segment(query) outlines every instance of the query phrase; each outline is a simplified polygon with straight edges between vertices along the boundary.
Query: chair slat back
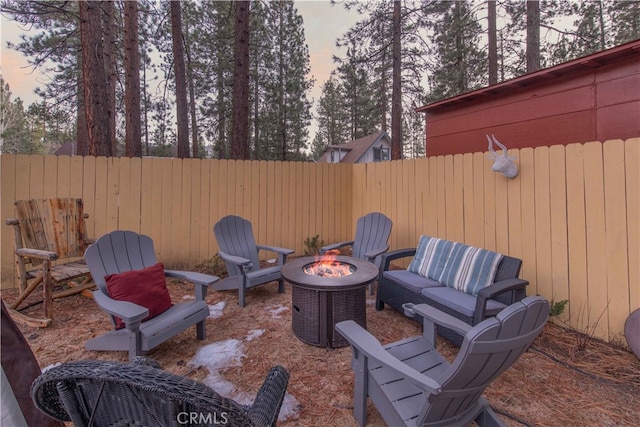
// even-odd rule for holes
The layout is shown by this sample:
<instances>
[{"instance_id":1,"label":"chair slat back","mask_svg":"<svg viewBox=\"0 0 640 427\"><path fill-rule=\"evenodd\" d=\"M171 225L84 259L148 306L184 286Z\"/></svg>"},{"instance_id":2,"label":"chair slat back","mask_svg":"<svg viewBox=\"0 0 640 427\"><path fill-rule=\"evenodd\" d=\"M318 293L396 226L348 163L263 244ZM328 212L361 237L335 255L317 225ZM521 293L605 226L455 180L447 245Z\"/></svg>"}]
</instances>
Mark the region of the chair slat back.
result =
<instances>
[{"instance_id":1,"label":"chair slat back","mask_svg":"<svg viewBox=\"0 0 640 427\"><path fill-rule=\"evenodd\" d=\"M17 217L20 223L24 248L44 250L57 253L59 258L68 258L81 257L86 247L86 238L83 205L82 199L68 198L52 198L48 199L41 199L19 200L15 202ZM37 260L33 259L34 264L40 264Z\"/></svg>"},{"instance_id":2,"label":"chair slat back","mask_svg":"<svg viewBox=\"0 0 640 427\"><path fill-rule=\"evenodd\" d=\"M105 275L120 273L127 271L138 270L152 266L157 263L157 259L152 241L150 237L130 231L117 230L102 236L87 248L84 256L95 282L105 294L109 295L106 286Z\"/></svg>"},{"instance_id":3,"label":"chair slat back","mask_svg":"<svg viewBox=\"0 0 640 427\"><path fill-rule=\"evenodd\" d=\"M483 321L470 330L465 336L458 355L448 370L444 372L438 380L443 384L443 392L431 397L423 412L426 421L444 419L463 413L474 405L488 386L523 354L542 330L548 318L549 303L543 297L528 297L506 308L495 317Z\"/></svg>"},{"instance_id":4,"label":"chair slat back","mask_svg":"<svg viewBox=\"0 0 640 427\"><path fill-rule=\"evenodd\" d=\"M359 258L364 258L364 254L370 250L386 246L389 238L392 226L392 221L382 213L376 212L372 212L358 219L356 226L356 231L352 248L352 256Z\"/></svg>"},{"instance_id":5,"label":"chair slat back","mask_svg":"<svg viewBox=\"0 0 640 427\"><path fill-rule=\"evenodd\" d=\"M238 216L230 215L223 218L214 225L214 232L216 239L221 251L231 255L250 259L252 263L251 272L259 269L258 251L251 224L249 221ZM225 263L230 276L242 274L238 266L230 263Z\"/></svg>"}]
</instances>

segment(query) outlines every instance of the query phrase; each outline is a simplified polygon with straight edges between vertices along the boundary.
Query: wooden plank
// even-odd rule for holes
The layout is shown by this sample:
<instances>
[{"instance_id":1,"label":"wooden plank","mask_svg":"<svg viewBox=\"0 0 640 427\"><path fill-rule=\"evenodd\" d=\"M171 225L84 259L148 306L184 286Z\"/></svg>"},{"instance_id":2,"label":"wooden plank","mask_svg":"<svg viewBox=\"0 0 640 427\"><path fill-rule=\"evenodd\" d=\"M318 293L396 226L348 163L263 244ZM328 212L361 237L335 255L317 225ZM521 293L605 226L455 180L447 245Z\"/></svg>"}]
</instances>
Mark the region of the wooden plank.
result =
<instances>
[{"instance_id":1,"label":"wooden plank","mask_svg":"<svg viewBox=\"0 0 640 427\"><path fill-rule=\"evenodd\" d=\"M638 191L640 187L640 138L635 138L625 141L625 167L627 199L627 233L628 249L629 271L629 285L630 301L629 310L632 311L640 307L640 286L634 285L640 283L640 263L636 261L640 259L640 221L636 220L640 217L640 195Z\"/></svg>"},{"instance_id":2,"label":"wooden plank","mask_svg":"<svg viewBox=\"0 0 640 427\"><path fill-rule=\"evenodd\" d=\"M509 241L509 205L508 200L509 196L508 189L508 179L501 174L492 172L495 176L495 210L496 226L495 230L496 236L496 251L505 254L510 254Z\"/></svg>"},{"instance_id":3,"label":"wooden plank","mask_svg":"<svg viewBox=\"0 0 640 427\"><path fill-rule=\"evenodd\" d=\"M298 208L301 215L301 221L300 228L302 235L303 241L308 238L315 236L315 230L312 229L312 225L310 218L312 206L311 205L312 192L310 186L312 163L302 162L300 163L301 173L300 187L301 195L301 206ZM305 247L303 243L302 242L299 254L300 256Z\"/></svg>"},{"instance_id":4,"label":"wooden plank","mask_svg":"<svg viewBox=\"0 0 640 427\"><path fill-rule=\"evenodd\" d=\"M495 251L497 247L496 232L496 186L495 182L496 178L496 174L491 169L492 162L485 158L483 170L484 194L484 216L485 220L484 225L484 234L485 248L491 250Z\"/></svg>"},{"instance_id":5,"label":"wooden plank","mask_svg":"<svg viewBox=\"0 0 640 427\"><path fill-rule=\"evenodd\" d=\"M57 160L57 181L56 196L54 197L65 198L70 197L70 187L71 183L70 170L70 157L65 155L60 156L56 156Z\"/></svg>"},{"instance_id":6,"label":"wooden plank","mask_svg":"<svg viewBox=\"0 0 640 427\"><path fill-rule=\"evenodd\" d=\"M82 190L81 195L84 205L84 212L88 215L85 221L86 232L89 238L96 239L99 237L96 233L96 206L95 202L96 184L96 157L92 156L82 157Z\"/></svg>"},{"instance_id":7,"label":"wooden plank","mask_svg":"<svg viewBox=\"0 0 640 427\"><path fill-rule=\"evenodd\" d=\"M43 168L44 172L43 191L42 198L48 198L57 197L57 185L58 181L57 176L58 172L57 165L57 156L50 155L46 155L44 158L44 166Z\"/></svg>"},{"instance_id":8,"label":"wooden plank","mask_svg":"<svg viewBox=\"0 0 640 427\"><path fill-rule=\"evenodd\" d=\"M162 197L160 198L161 224L172 224L174 220L172 213L173 205L177 203L175 198L179 197L179 193L174 193L175 186L174 182L175 178L174 168L175 170L181 162L170 159L162 159L163 161L159 164L161 172L162 192ZM172 227L161 227L159 239L154 239L155 248L158 259L170 265L174 265L173 254L174 248L173 244ZM174 197L166 197L167 194L170 194Z\"/></svg>"},{"instance_id":9,"label":"wooden plank","mask_svg":"<svg viewBox=\"0 0 640 427\"><path fill-rule=\"evenodd\" d=\"M107 232L121 228L119 227L120 185L119 176L120 162L118 158L110 157L106 159L107 175L107 179L106 200L107 198L106 209L107 214L105 224Z\"/></svg>"},{"instance_id":10,"label":"wooden plank","mask_svg":"<svg viewBox=\"0 0 640 427\"><path fill-rule=\"evenodd\" d=\"M107 183L108 179L107 170L107 157L96 157L94 167L95 172L94 197L94 211L93 215L95 227L94 237L98 238L114 229L108 229L107 220ZM91 172L85 169L85 175L89 175ZM87 187L87 193L91 191L91 189ZM87 169L89 166L89 162L87 162Z\"/></svg>"},{"instance_id":11,"label":"wooden plank","mask_svg":"<svg viewBox=\"0 0 640 427\"><path fill-rule=\"evenodd\" d=\"M215 222L210 216L210 175L211 161L204 159L200 161L200 170L197 178L199 181L199 192L196 197L200 198L199 221L199 227L197 231L199 239L198 252L198 260L205 260L209 259L214 255L210 250L210 240L213 240L213 225Z\"/></svg>"},{"instance_id":12,"label":"wooden plank","mask_svg":"<svg viewBox=\"0 0 640 427\"><path fill-rule=\"evenodd\" d=\"M283 237L284 232L283 225L283 221L285 221L285 206L286 200L283 194L283 188L286 183L284 180L284 162L280 161L275 161L274 165L273 196L273 204L271 212L271 220L269 225L270 231L269 239L266 244L280 246L284 246ZM273 253L267 256L272 257Z\"/></svg>"},{"instance_id":13,"label":"wooden plank","mask_svg":"<svg viewBox=\"0 0 640 427\"><path fill-rule=\"evenodd\" d=\"M524 148L519 151L519 168L520 192L522 237L521 251L523 263L520 277L531 282L527 294L535 296L537 279L536 260L535 219L535 173L534 152L532 148Z\"/></svg>"},{"instance_id":14,"label":"wooden plank","mask_svg":"<svg viewBox=\"0 0 640 427\"><path fill-rule=\"evenodd\" d=\"M436 160L437 167L436 180L436 184L437 192L436 197L437 215L436 219L437 227L437 234L433 237L446 238L447 232L447 223L446 219L447 211L447 203L445 173L446 169L445 156L438 156Z\"/></svg>"},{"instance_id":15,"label":"wooden plank","mask_svg":"<svg viewBox=\"0 0 640 427\"><path fill-rule=\"evenodd\" d=\"M464 175L463 154L453 156L453 196L452 200L453 214L453 224L451 224L452 233L450 235L451 240L459 242L464 242ZM452 220L451 215L448 215L448 221Z\"/></svg>"},{"instance_id":16,"label":"wooden plank","mask_svg":"<svg viewBox=\"0 0 640 427\"><path fill-rule=\"evenodd\" d=\"M604 199L605 209L606 255L605 259L607 274L607 291L609 300L608 319L609 337L623 343L624 337L622 333L626 319L631 314L629 296L630 283L629 278L627 230L626 196L627 192L624 167L625 161L625 150L623 141L619 140L606 141L603 145ZM634 186L635 192L640 191L638 186Z\"/></svg>"},{"instance_id":17,"label":"wooden plank","mask_svg":"<svg viewBox=\"0 0 640 427\"><path fill-rule=\"evenodd\" d=\"M190 193L189 213L190 223L189 222L188 236L185 240L186 249L189 256L189 268L193 268L197 264L199 264L205 259L201 257L200 250L200 240L202 236L201 220L203 199L202 196L201 180L200 178L201 174L202 160L198 158L193 158L188 160L185 166L188 172L190 181L189 193Z\"/></svg>"},{"instance_id":18,"label":"wooden plank","mask_svg":"<svg viewBox=\"0 0 640 427\"><path fill-rule=\"evenodd\" d=\"M467 153L461 156L462 160L462 187L463 197L462 210L463 218L461 234L462 232L462 241L468 244L479 247L480 246L476 240L474 232L475 212L473 185L473 180L474 176L473 169L473 154Z\"/></svg>"},{"instance_id":19,"label":"wooden plank","mask_svg":"<svg viewBox=\"0 0 640 427\"><path fill-rule=\"evenodd\" d=\"M118 221L117 229L139 232L140 228L140 212L139 207L136 208L135 204L139 204L139 196L135 202L133 200L135 196L132 193L132 178L133 173L132 168L132 159L129 157L122 157L117 160L119 165L118 172L118 184L117 203L118 211L117 215Z\"/></svg>"},{"instance_id":20,"label":"wooden plank","mask_svg":"<svg viewBox=\"0 0 640 427\"><path fill-rule=\"evenodd\" d=\"M549 148L550 221L551 231L551 259L552 293L550 297L555 301L568 299L569 295L569 287L567 225L568 220L567 213L566 171L565 154L565 147L557 145Z\"/></svg>"},{"instance_id":21,"label":"wooden plank","mask_svg":"<svg viewBox=\"0 0 640 427\"><path fill-rule=\"evenodd\" d=\"M587 259L588 293L589 306L584 308L575 324L581 331L586 331L608 341L608 320L606 313L609 307L609 298L605 284L607 283L607 252L605 207L603 178L603 161L602 144L598 142L584 143L584 167L586 223L587 243Z\"/></svg>"},{"instance_id":22,"label":"wooden plank","mask_svg":"<svg viewBox=\"0 0 640 427\"><path fill-rule=\"evenodd\" d=\"M153 232L154 225L159 221L160 208L153 205L154 199L154 191L161 191L156 189L161 186L161 179L154 181L154 159L150 158L142 158L140 165L141 174L140 189L140 233L148 236L153 239L154 231Z\"/></svg>"},{"instance_id":23,"label":"wooden plank","mask_svg":"<svg viewBox=\"0 0 640 427\"><path fill-rule=\"evenodd\" d=\"M190 167L194 159L186 158L181 161L180 185L179 189L181 196L178 200L182 200L177 205L174 214L178 213L174 227L179 233L174 240L174 244L179 250L180 255L177 258L178 263L178 268L185 269L190 268L191 262L189 258L192 237L190 220L191 216L192 188L192 176L190 172Z\"/></svg>"},{"instance_id":24,"label":"wooden plank","mask_svg":"<svg viewBox=\"0 0 640 427\"><path fill-rule=\"evenodd\" d=\"M420 205L421 195L426 182L418 180L417 163L417 159L411 159L401 163L405 165L402 168L404 173L403 178L403 187L406 189L407 195L406 199L408 220L404 230L404 235L400 246L405 247L410 247L415 241L416 227L418 212L418 208ZM401 201L399 202L405 204Z\"/></svg>"},{"instance_id":25,"label":"wooden plank","mask_svg":"<svg viewBox=\"0 0 640 427\"><path fill-rule=\"evenodd\" d=\"M561 319L567 319L573 324L578 324L580 314L588 304L587 249L585 209L584 156L582 144L570 144L565 148L567 193L567 227L569 290L568 298L569 303Z\"/></svg>"},{"instance_id":26,"label":"wooden plank","mask_svg":"<svg viewBox=\"0 0 640 427\"><path fill-rule=\"evenodd\" d=\"M420 231L420 235L425 234L431 236L438 236L439 230L439 194L442 190L439 186L439 175L440 165L439 167L440 158L430 157L432 158L428 158L429 179L428 183L429 187L428 198L423 201L423 211L426 204L427 218L423 222L423 227ZM417 247L418 240L416 240L416 245ZM428 194L424 193L425 197ZM416 239L420 237L417 235Z\"/></svg>"},{"instance_id":27,"label":"wooden plank","mask_svg":"<svg viewBox=\"0 0 640 427\"><path fill-rule=\"evenodd\" d=\"M473 220L470 233L471 239L474 245L484 248L484 191L484 153L474 153L472 157L472 164L473 174L471 178L473 182L470 188L472 192L471 202L473 205Z\"/></svg>"},{"instance_id":28,"label":"wooden plank","mask_svg":"<svg viewBox=\"0 0 640 427\"><path fill-rule=\"evenodd\" d=\"M212 224L211 232L213 233L213 227L224 215L220 212L225 202L221 199L220 192L220 184L219 175L221 160L214 159L209 161L210 165L209 186L209 202L210 220ZM210 242L210 252L212 255L218 253L219 247L217 242L214 235L214 238ZM265 196L261 195L261 200Z\"/></svg>"},{"instance_id":29,"label":"wooden plank","mask_svg":"<svg viewBox=\"0 0 640 427\"><path fill-rule=\"evenodd\" d=\"M27 199L37 199L44 198L44 182L45 178L44 171L44 156L28 156L28 166L20 166L20 172L24 173L28 171L29 175L27 179L24 181L24 185L28 185L28 193L21 195L22 191L18 192L17 194L19 198Z\"/></svg>"},{"instance_id":30,"label":"wooden plank","mask_svg":"<svg viewBox=\"0 0 640 427\"><path fill-rule=\"evenodd\" d=\"M521 203L521 179L515 178L506 180L507 186L508 238L509 255L518 258L522 259L522 241L523 237ZM518 150L509 150L508 154L513 156L518 159L519 155ZM519 163L516 159L516 165Z\"/></svg>"},{"instance_id":31,"label":"wooden plank","mask_svg":"<svg viewBox=\"0 0 640 427\"><path fill-rule=\"evenodd\" d=\"M17 168L16 168L18 156L13 154L4 154L0 156L0 170L2 174L0 181L0 210L3 221L10 218L15 218L14 201L17 197L16 191L18 182L16 180ZM0 288L5 289L17 287L17 278L15 274L14 257L15 240L12 228L4 224L0 236L0 254L3 254L0 258Z\"/></svg>"},{"instance_id":32,"label":"wooden plank","mask_svg":"<svg viewBox=\"0 0 640 427\"><path fill-rule=\"evenodd\" d=\"M84 157L78 156L74 156L70 158L70 167L69 171L70 175L70 186L69 197L76 198L83 198L83 165Z\"/></svg>"},{"instance_id":33,"label":"wooden plank","mask_svg":"<svg viewBox=\"0 0 640 427\"><path fill-rule=\"evenodd\" d=\"M536 225L535 229L536 247L536 272L537 282L534 291L548 299L553 299L551 260L551 240L550 236L551 230L550 208L549 167L549 149L546 147L537 147L534 152L535 164L535 211Z\"/></svg>"}]
</instances>

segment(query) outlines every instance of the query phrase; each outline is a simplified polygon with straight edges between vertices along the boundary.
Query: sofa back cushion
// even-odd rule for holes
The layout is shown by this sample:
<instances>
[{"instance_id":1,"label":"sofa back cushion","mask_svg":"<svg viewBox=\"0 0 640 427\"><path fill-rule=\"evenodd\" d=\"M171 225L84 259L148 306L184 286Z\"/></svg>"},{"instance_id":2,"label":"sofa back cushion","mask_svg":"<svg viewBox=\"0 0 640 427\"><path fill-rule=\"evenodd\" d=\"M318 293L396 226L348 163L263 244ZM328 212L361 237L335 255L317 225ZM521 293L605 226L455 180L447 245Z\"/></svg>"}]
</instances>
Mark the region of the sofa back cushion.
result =
<instances>
[{"instance_id":1,"label":"sofa back cushion","mask_svg":"<svg viewBox=\"0 0 640 427\"><path fill-rule=\"evenodd\" d=\"M408 271L433 280L440 281L440 278L454 245L454 242L432 237L421 235L415 254L407 269Z\"/></svg>"},{"instance_id":2,"label":"sofa back cushion","mask_svg":"<svg viewBox=\"0 0 640 427\"><path fill-rule=\"evenodd\" d=\"M455 242L439 278L439 282L446 286L462 291L468 294L476 296L481 289L494 283L496 272L504 255L495 252L470 246Z\"/></svg>"}]
</instances>

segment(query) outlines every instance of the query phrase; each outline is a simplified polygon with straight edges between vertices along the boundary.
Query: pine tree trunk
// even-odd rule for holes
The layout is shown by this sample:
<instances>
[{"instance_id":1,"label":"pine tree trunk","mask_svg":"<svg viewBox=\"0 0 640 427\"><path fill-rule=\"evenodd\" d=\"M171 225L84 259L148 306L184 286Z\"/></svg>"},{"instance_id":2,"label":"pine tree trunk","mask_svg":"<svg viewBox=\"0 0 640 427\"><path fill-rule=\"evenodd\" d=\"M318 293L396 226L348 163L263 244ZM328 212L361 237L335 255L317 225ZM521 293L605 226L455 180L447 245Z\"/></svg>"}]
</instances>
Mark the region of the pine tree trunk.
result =
<instances>
[{"instance_id":1,"label":"pine tree trunk","mask_svg":"<svg viewBox=\"0 0 640 427\"><path fill-rule=\"evenodd\" d=\"M392 130L391 159L396 160L402 158L402 106L401 101L402 97L401 90L401 5L400 0L394 0L393 5L393 66L392 89L392 121L391 126Z\"/></svg>"},{"instance_id":2,"label":"pine tree trunk","mask_svg":"<svg viewBox=\"0 0 640 427\"><path fill-rule=\"evenodd\" d=\"M527 1L526 4L527 28L526 51L526 60L527 72L531 72L540 69L540 5L537 0L535 1Z\"/></svg>"},{"instance_id":3,"label":"pine tree trunk","mask_svg":"<svg viewBox=\"0 0 640 427\"><path fill-rule=\"evenodd\" d=\"M100 8L99 3L84 0L79 2L80 31L82 51L83 79L85 108L88 138L89 155L100 156L113 156L111 143L109 139L107 97L107 90L106 86L107 76L105 75L104 56L95 52L103 52L102 34Z\"/></svg>"},{"instance_id":4,"label":"pine tree trunk","mask_svg":"<svg viewBox=\"0 0 640 427\"><path fill-rule=\"evenodd\" d=\"M188 112L187 94L186 85L186 70L184 57L184 53L181 18L181 7L179 1L170 1L170 8L173 52L174 60L174 68L176 87L176 103L177 125L177 158L189 158Z\"/></svg>"},{"instance_id":5,"label":"pine tree trunk","mask_svg":"<svg viewBox=\"0 0 640 427\"><path fill-rule=\"evenodd\" d=\"M125 135L126 155L129 157L142 157L141 129L140 88L140 77L139 73L140 69L139 43L138 22L138 6L136 1L127 1L124 5L124 11L125 25L124 29L125 65L125 96L126 118L126 128Z\"/></svg>"},{"instance_id":6,"label":"pine tree trunk","mask_svg":"<svg viewBox=\"0 0 640 427\"><path fill-rule=\"evenodd\" d=\"M233 96L233 101L232 146L231 158L236 159L249 159L248 128L249 106L249 35L250 1L237 1L234 3L235 9L234 75Z\"/></svg>"},{"instance_id":7,"label":"pine tree trunk","mask_svg":"<svg viewBox=\"0 0 640 427\"><path fill-rule=\"evenodd\" d=\"M108 137L111 144L111 151L115 156L117 143L116 138L116 84L117 80L116 63L116 35L118 32L116 25L116 15L115 2L111 1L100 1L101 6L103 23L103 39L105 72L107 79L106 83L107 91L108 132Z\"/></svg>"},{"instance_id":8,"label":"pine tree trunk","mask_svg":"<svg viewBox=\"0 0 640 427\"><path fill-rule=\"evenodd\" d=\"M80 50L77 55L78 59L77 63L80 69L77 73L77 102L76 125L76 155L85 156L89 154L88 136L88 132L86 118L86 110L84 98L84 89L82 67L82 51Z\"/></svg>"},{"instance_id":9,"label":"pine tree trunk","mask_svg":"<svg viewBox=\"0 0 640 427\"><path fill-rule=\"evenodd\" d=\"M498 62L497 49L496 10L496 0L488 0L488 58L489 86L498 83Z\"/></svg>"}]
</instances>

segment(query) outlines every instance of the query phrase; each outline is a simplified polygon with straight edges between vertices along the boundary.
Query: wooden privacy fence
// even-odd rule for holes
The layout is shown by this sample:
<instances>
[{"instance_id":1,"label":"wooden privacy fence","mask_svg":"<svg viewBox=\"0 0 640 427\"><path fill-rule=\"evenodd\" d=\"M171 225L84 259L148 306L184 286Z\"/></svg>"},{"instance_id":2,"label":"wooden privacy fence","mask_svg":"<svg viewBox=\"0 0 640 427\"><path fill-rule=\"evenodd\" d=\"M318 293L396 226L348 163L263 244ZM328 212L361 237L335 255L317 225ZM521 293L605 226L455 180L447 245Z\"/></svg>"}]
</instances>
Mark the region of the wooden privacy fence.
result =
<instances>
[{"instance_id":1,"label":"wooden privacy fence","mask_svg":"<svg viewBox=\"0 0 640 427\"><path fill-rule=\"evenodd\" d=\"M370 211L381 211L394 221L390 244L392 249L415 246L421 233L479 246L524 259L521 277L530 281L529 294L540 294L553 301L570 300L562 318L572 327L605 340L623 342L624 321L631 312L640 306L640 138L513 150L521 173L511 181L490 170L491 163L484 152L358 165L226 160L109 158L54 156L1 155L1 219L12 217L14 200L50 197L82 197L87 218L88 236L96 237L115 229L127 229L150 235L154 239L159 258L172 268L191 267L212 257L217 251L212 225L225 214L236 214L251 220L258 243L289 247L302 256L304 240L317 234L327 243L352 239L357 218ZM1 236L2 288L17 286L13 264L13 239L6 225Z\"/></svg>"}]
</instances>

